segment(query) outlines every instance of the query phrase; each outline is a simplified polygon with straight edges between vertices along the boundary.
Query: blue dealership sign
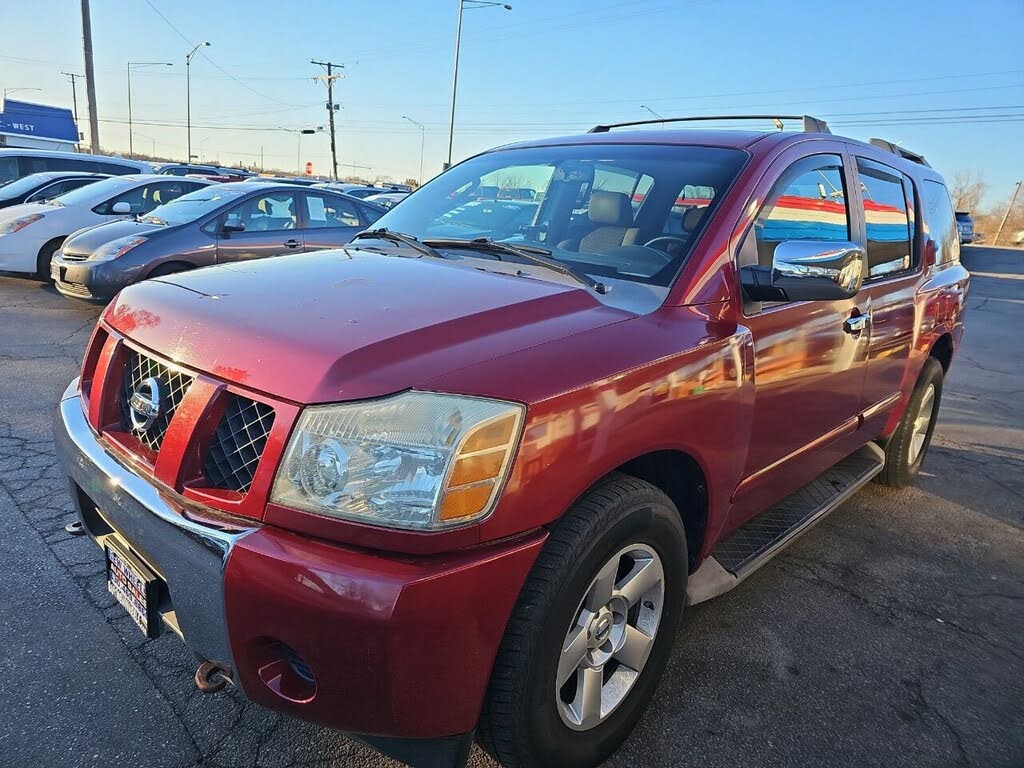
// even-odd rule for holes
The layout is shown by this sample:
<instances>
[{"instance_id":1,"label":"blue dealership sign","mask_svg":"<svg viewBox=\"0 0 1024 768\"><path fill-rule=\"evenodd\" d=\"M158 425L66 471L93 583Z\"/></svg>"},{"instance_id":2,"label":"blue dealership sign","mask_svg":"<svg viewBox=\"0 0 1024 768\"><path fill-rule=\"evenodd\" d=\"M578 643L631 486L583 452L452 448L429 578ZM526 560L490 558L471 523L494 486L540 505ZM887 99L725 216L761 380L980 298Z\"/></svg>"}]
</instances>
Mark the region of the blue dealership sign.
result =
<instances>
[{"instance_id":1,"label":"blue dealership sign","mask_svg":"<svg viewBox=\"0 0 1024 768\"><path fill-rule=\"evenodd\" d=\"M7 99L3 102L3 110L0 114L0 133L25 135L36 138L57 140L75 143L79 141L78 130L71 111L65 108L52 107Z\"/></svg>"}]
</instances>

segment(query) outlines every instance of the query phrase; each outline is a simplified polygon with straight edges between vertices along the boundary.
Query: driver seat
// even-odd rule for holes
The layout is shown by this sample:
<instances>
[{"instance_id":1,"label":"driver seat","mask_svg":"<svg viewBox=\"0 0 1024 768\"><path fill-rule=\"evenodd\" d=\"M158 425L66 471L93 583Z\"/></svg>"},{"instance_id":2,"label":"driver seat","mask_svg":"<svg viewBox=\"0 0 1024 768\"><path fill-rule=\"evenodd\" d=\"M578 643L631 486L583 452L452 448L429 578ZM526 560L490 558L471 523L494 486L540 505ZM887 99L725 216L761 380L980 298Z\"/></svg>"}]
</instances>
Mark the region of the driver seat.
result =
<instances>
[{"instance_id":1,"label":"driver seat","mask_svg":"<svg viewBox=\"0 0 1024 768\"><path fill-rule=\"evenodd\" d=\"M592 227L587 233L577 238L570 238L559 243L557 247L568 250L598 252L625 245L635 244L640 229L634 226L632 206L628 195L624 193L599 190L593 190L590 195L587 217Z\"/></svg>"}]
</instances>

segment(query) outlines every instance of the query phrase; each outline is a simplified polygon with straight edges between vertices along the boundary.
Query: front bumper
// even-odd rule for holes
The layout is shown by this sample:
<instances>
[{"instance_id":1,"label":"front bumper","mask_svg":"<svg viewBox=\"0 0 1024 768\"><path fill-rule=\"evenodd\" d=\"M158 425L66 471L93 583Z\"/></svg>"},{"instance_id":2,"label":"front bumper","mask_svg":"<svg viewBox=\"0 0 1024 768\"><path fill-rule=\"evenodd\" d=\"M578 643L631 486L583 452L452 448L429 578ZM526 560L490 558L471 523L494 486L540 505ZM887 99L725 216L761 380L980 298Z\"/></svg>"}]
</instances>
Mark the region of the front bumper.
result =
<instances>
[{"instance_id":1,"label":"front bumper","mask_svg":"<svg viewBox=\"0 0 1024 768\"><path fill-rule=\"evenodd\" d=\"M111 298L123 288L138 280L141 276L142 268L129 266L123 260L93 261L69 260L64 258L62 251L57 251L51 261L50 274L58 290L63 294L71 297L98 300L105 300Z\"/></svg>"},{"instance_id":2,"label":"front bumper","mask_svg":"<svg viewBox=\"0 0 1024 768\"><path fill-rule=\"evenodd\" d=\"M214 528L189 519L175 494L163 492L109 455L86 421L74 382L62 397L54 430L58 456L71 478L73 494L85 529L102 545L104 535L118 535L166 582L168 598L162 606L165 623L180 634L197 656L231 666L234 681L254 702L355 734L372 735L374 744L386 747L387 739L457 741L475 728L494 657L522 585L545 540L544 531L535 531L501 543L429 557L392 556L328 543L269 526Z\"/></svg>"}]
</instances>

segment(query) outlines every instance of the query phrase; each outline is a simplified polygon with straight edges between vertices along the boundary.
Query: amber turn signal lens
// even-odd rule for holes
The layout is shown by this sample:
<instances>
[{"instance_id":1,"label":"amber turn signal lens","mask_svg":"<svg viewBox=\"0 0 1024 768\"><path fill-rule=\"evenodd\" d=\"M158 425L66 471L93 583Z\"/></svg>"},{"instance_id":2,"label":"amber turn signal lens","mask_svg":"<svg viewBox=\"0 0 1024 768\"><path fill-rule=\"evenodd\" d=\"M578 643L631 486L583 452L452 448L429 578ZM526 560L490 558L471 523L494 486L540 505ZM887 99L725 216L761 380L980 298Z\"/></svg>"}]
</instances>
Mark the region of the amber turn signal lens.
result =
<instances>
[{"instance_id":1,"label":"amber turn signal lens","mask_svg":"<svg viewBox=\"0 0 1024 768\"><path fill-rule=\"evenodd\" d=\"M514 430L519 418L519 412L513 412L477 429L467 437L460 449L460 454L468 454L506 446L512 441Z\"/></svg>"},{"instance_id":2,"label":"amber turn signal lens","mask_svg":"<svg viewBox=\"0 0 1024 768\"><path fill-rule=\"evenodd\" d=\"M499 449L490 452L462 457L455 464L449 482L449 487L457 487L495 478L500 472L506 453L506 449Z\"/></svg>"},{"instance_id":3,"label":"amber turn signal lens","mask_svg":"<svg viewBox=\"0 0 1024 768\"><path fill-rule=\"evenodd\" d=\"M439 519L445 521L474 516L481 512L487 505L491 497L494 486L493 480L482 484L448 490L445 495L440 510Z\"/></svg>"}]
</instances>

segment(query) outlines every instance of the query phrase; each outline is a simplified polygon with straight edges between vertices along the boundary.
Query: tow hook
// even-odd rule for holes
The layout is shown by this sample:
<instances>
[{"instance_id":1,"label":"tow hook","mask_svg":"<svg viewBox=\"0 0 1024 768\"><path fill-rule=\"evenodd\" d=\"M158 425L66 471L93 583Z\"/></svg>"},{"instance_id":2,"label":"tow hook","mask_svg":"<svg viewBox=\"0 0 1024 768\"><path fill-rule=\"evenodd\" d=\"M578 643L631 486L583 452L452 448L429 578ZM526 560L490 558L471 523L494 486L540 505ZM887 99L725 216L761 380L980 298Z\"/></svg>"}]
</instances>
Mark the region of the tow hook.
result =
<instances>
[{"instance_id":1,"label":"tow hook","mask_svg":"<svg viewBox=\"0 0 1024 768\"><path fill-rule=\"evenodd\" d=\"M229 666L220 663L211 661L205 661L197 668L194 678L197 688L204 693L215 693L221 691L231 679L232 674Z\"/></svg>"}]
</instances>

